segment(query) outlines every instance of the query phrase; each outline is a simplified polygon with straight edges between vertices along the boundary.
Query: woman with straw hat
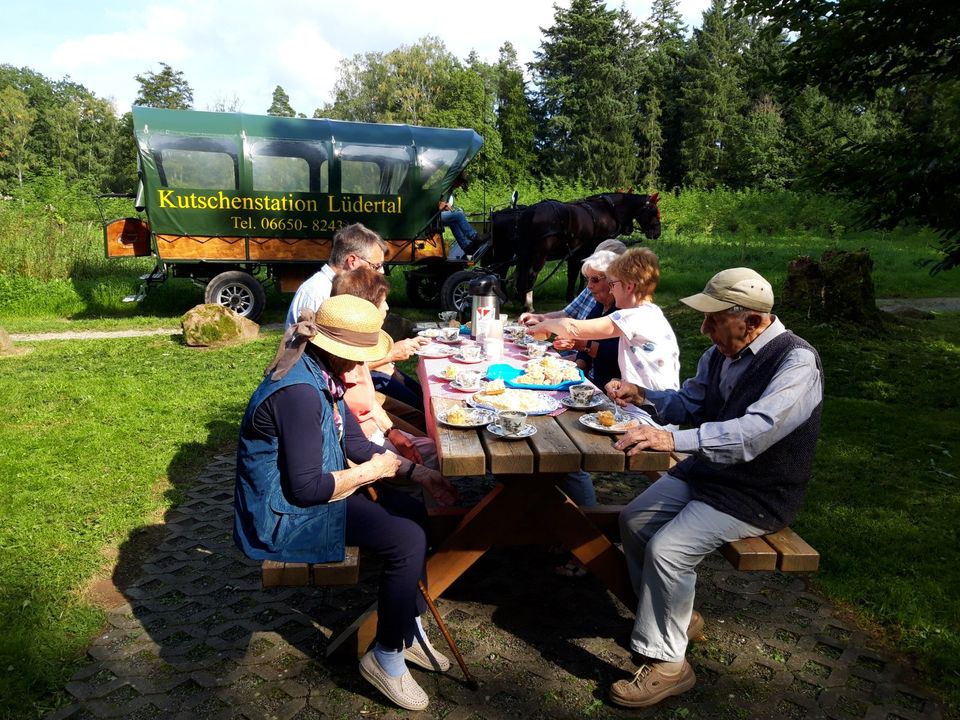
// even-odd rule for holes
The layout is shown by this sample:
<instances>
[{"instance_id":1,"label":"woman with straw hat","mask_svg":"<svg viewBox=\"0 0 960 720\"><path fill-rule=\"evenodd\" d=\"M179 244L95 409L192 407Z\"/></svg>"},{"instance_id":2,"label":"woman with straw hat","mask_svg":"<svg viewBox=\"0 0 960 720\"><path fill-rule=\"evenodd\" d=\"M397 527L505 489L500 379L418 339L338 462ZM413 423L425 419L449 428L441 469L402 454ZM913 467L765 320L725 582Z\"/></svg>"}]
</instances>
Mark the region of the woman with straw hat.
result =
<instances>
[{"instance_id":1,"label":"woman with straw hat","mask_svg":"<svg viewBox=\"0 0 960 720\"><path fill-rule=\"evenodd\" d=\"M278 352L251 398L241 424L237 461L234 537L241 550L251 559L317 563L343 560L345 545L355 545L379 555L383 561L378 590L378 621L375 647L361 659L360 673L392 701L409 710L425 709L429 699L406 668L405 659L430 670L448 670L450 662L429 644L418 616L426 610L417 582L425 580L425 510L421 502L379 483L376 503L362 488L380 480L400 475L416 482L412 462L370 444L342 400L343 387L337 375L347 367L385 357L393 342L381 328L383 316L372 303L344 294L325 300L315 314L303 310L299 322L287 329ZM450 504L456 496L448 480L425 487L440 504Z\"/></svg>"}]
</instances>

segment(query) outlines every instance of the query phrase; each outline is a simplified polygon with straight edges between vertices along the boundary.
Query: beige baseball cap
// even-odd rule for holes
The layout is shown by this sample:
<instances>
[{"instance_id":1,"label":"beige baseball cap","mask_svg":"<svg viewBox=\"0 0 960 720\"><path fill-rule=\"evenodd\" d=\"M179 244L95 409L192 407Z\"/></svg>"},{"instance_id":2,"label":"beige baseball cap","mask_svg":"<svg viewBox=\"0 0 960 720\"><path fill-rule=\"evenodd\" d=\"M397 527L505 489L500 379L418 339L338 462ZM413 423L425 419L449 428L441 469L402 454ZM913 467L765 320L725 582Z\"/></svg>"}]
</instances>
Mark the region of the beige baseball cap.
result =
<instances>
[{"instance_id":1,"label":"beige baseball cap","mask_svg":"<svg viewBox=\"0 0 960 720\"><path fill-rule=\"evenodd\" d=\"M702 292L682 299L680 301L701 312L718 312L737 306L766 313L771 311L774 303L774 297L771 285L760 275L750 268L737 267L719 272L710 279Z\"/></svg>"}]
</instances>

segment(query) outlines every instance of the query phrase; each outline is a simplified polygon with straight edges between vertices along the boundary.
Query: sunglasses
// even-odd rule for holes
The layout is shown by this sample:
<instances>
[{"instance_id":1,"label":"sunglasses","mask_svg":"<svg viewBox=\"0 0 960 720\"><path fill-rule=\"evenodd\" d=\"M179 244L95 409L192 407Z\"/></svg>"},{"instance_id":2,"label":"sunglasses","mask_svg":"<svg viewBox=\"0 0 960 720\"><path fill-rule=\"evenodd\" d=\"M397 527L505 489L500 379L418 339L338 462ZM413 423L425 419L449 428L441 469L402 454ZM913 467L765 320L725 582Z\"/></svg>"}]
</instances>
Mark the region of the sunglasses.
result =
<instances>
[{"instance_id":1,"label":"sunglasses","mask_svg":"<svg viewBox=\"0 0 960 720\"><path fill-rule=\"evenodd\" d=\"M588 284L597 284L607 279L605 276L586 276L586 280Z\"/></svg>"}]
</instances>

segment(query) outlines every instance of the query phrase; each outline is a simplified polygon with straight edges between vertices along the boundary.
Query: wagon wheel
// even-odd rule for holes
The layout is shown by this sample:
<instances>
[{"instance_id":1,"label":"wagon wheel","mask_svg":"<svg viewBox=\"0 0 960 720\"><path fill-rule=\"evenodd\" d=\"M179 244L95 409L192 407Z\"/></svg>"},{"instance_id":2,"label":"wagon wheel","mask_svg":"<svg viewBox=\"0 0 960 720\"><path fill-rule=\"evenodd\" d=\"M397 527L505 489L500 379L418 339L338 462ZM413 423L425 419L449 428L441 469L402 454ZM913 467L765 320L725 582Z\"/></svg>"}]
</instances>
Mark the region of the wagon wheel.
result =
<instances>
[{"instance_id":1,"label":"wagon wheel","mask_svg":"<svg viewBox=\"0 0 960 720\"><path fill-rule=\"evenodd\" d=\"M440 303L443 275L435 275L424 272L409 272L406 276L407 297L411 304L422 307L437 307Z\"/></svg>"},{"instance_id":2,"label":"wagon wheel","mask_svg":"<svg viewBox=\"0 0 960 720\"><path fill-rule=\"evenodd\" d=\"M261 283L248 273L241 271L228 271L216 275L207 285L205 291L205 302L209 304L219 304L234 310L238 314L251 320L256 321L262 313L266 304L265 292Z\"/></svg>"},{"instance_id":3,"label":"wagon wheel","mask_svg":"<svg viewBox=\"0 0 960 720\"><path fill-rule=\"evenodd\" d=\"M481 273L471 270L462 270L454 273L444 281L441 291L441 306L443 310L455 310L462 313L470 309L469 283Z\"/></svg>"}]
</instances>

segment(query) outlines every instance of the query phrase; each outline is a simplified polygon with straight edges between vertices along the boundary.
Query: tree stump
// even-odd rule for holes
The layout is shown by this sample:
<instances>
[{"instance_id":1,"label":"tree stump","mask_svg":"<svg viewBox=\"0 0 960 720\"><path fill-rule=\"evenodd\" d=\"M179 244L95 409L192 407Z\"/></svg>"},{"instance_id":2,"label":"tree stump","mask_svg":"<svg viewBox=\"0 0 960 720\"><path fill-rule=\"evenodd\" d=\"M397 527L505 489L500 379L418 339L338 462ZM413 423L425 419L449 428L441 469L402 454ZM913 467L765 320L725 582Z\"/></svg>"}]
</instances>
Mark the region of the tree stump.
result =
<instances>
[{"instance_id":1,"label":"tree stump","mask_svg":"<svg viewBox=\"0 0 960 720\"><path fill-rule=\"evenodd\" d=\"M857 251L827 250L821 257L819 262L808 256L798 258L790 263L784 289L781 305L803 313L808 319L819 321L843 320L870 327L878 327L882 325L881 315L876 305L872 275L873 264L867 249Z\"/></svg>"}]
</instances>

